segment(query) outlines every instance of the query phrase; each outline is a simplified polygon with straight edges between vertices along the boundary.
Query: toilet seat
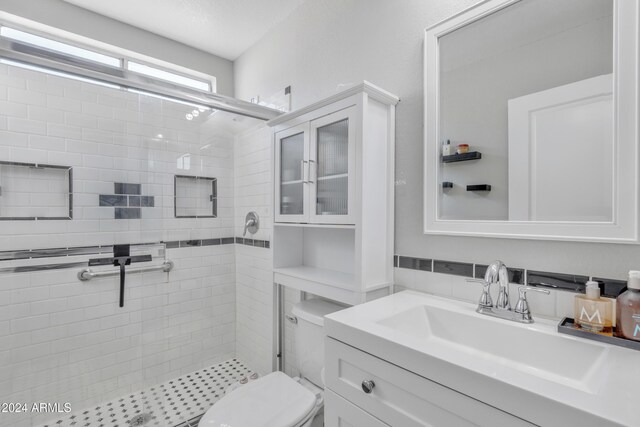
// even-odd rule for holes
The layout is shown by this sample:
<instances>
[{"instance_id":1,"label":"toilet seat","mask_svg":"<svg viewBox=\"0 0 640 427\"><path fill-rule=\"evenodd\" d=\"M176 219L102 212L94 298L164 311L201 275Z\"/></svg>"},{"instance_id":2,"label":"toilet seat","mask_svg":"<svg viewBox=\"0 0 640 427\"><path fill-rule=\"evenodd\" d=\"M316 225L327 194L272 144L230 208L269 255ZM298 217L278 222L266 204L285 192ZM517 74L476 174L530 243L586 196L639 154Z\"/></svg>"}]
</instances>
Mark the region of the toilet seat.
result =
<instances>
[{"instance_id":1,"label":"toilet seat","mask_svg":"<svg viewBox=\"0 0 640 427\"><path fill-rule=\"evenodd\" d=\"M298 382L281 372L274 372L257 380L253 381L234 390L215 403L205 414L199 422L199 427L294 427L305 421L316 407L317 399L316 395Z\"/></svg>"}]
</instances>

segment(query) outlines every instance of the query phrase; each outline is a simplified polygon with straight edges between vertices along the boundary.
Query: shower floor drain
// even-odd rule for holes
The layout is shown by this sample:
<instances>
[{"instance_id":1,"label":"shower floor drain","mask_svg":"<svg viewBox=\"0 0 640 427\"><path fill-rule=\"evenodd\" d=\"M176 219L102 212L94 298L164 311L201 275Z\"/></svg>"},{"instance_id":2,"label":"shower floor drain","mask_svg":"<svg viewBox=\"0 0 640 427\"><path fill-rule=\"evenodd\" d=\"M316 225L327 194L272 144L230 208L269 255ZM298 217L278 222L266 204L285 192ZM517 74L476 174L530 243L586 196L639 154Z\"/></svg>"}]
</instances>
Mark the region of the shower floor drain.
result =
<instances>
[{"instance_id":1,"label":"shower floor drain","mask_svg":"<svg viewBox=\"0 0 640 427\"><path fill-rule=\"evenodd\" d=\"M169 427L196 427L201 416L218 400L223 396L226 388L243 377L248 377L252 373L244 364L235 358L216 365L184 375L153 387L108 401L94 407L76 412L64 418L41 425L40 427L133 427L138 426Z\"/></svg>"},{"instance_id":2,"label":"shower floor drain","mask_svg":"<svg viewBox=\"0 0 640 427\"><path fill-rule=\"evenodd\" d=\"M130 426L142 426L149 422L151 419L151 415L146 413L144 414L137 415L127 422Z\"/></svg>"}]
</instances>

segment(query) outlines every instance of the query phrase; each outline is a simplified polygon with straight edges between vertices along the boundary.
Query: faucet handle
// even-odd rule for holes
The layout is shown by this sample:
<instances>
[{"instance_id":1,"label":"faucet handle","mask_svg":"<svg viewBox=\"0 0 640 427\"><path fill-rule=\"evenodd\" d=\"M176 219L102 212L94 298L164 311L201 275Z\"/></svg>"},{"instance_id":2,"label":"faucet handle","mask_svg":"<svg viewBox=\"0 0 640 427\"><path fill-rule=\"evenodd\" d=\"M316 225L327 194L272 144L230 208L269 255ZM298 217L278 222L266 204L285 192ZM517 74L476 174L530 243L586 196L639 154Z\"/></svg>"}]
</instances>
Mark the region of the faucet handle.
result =
<instances>
[{"instance_id":1,"label":"faucet handle","mask_svg":"<svg viewBox=\"0 0 640 427\"><path fill-rule=\"evenodd\" d=\"M471 278L467 278L465 282L474 283L479 283L483 285L483 290L481 294L480 299L478 303L478 307L476 311L480 312L486 309L491 309L493 306L493 302L490 293L490 287L491 283L489 283L482 279Z\"/></svg>"},{"instance_id":2,"label":"faucet handle","mask_svg":"<svg viewBox=\"0 0 640 427\"><path fill-rule=\"evenodd\" d=\"M251 234L255 234L259 228L259 219L258 215L254 210L246 214L244 227L243 236L245 236L248 230Z\"/></svg>"},{"instance_id":3,"label":"faucet handle","mask_svg":"<svg viewBox=\"0 0 640 427\"><path fill-rule=\"evenodd\" d=\"M514 312L522 315L523 319L530 323L533 323L533 319L530 312L528 302L525 294L529 291L533 291L546 294L550 294L549 290L541 289L536 287L528 286L521 286L518 288L519 294L519 298L515 307Z\"/></svg>"},{"instance_id":4,"label":"faucet handle","mask_svg":"<svg viewBox=\"0 0 640 427\"><path fill-rule=\"evenodd\" d=\"M490 309L493 307L493 303L492 298L490 293L490 289L491 283L482 281L483 285L483 289L478 303L478 307L476 311L480 312L486 309Z\"/></svg>"}]
</instances>

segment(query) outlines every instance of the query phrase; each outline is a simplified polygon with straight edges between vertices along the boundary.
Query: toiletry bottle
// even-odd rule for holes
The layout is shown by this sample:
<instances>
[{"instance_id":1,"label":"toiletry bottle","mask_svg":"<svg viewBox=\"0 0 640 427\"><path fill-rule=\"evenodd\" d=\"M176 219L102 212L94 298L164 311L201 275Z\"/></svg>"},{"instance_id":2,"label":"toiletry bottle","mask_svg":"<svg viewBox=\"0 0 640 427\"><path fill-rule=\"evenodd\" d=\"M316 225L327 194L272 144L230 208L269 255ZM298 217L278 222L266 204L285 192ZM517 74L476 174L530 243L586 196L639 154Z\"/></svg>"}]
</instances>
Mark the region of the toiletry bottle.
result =
<instances>
[{"instance_id":1,"label":"toiletry bottle","mask_svg":"<svg viewBox=\"0 0 640 427\"><path fill-rule=\"evenodd\" d=\"M617 306L616 321L616 336L633 340L640 341L640 271L630 271L627 286L627 290L619 296L616 301Z\"/></svg>"},{"instance_id":2,"label":"toiletry bottle","mask_svg":"<svg viewBox=\"0 0 640 427\"><path fill-rule=\"evenodd\" d=\"M453 154L452 151L452 147L450 143L450 140L447 140L446 143L443 143L442 148L442 155L444 156L448 156Z\"/></svg>"},{"instance_id":3,"label":"toiletry bottle","mask_svg":"<svg viewBox=\"0 0 640 427\"><path fill-rule=\"evenodd\" d=\"M586 283L586 294L576 296L575 301L575 324L580 328L586 331L608 335L612 335L612 301L600 297L600 291L599 284L593 280Z\"/></svg>"}]
</instances>

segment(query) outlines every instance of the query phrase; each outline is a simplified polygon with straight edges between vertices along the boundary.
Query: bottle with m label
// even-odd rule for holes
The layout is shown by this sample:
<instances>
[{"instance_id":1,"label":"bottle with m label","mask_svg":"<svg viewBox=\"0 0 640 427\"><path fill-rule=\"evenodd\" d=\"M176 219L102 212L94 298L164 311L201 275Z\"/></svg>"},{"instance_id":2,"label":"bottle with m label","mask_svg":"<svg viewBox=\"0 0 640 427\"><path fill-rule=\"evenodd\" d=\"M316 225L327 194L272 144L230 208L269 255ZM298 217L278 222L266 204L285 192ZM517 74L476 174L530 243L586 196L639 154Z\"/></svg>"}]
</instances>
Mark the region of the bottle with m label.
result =
<instances>
[{"instance_id":1,"label":"bottle with m label","mask_svg":"<svg viewBox=\"0 0 640 427\"><path fill-rule=\"evenodd\" d=\"M630 271L627 286L627 290L617 297L616 330L616 336L633 340L640 341L640 271Z\"/></svg>"},{"instance_id":2,"label":"bottle with m label","mask_svg":"<svg viewBox=\"0 0 640 427\"><path fill-rule=\"evenodd\" d=\"M597 333L608 335L612 335L612 302L608 299L600 297L600 290L598 282L592 281L586 282L586 294L577 296L575 302L575 324L580 328L587 331Z\"/></svg>"}]
</instances>

